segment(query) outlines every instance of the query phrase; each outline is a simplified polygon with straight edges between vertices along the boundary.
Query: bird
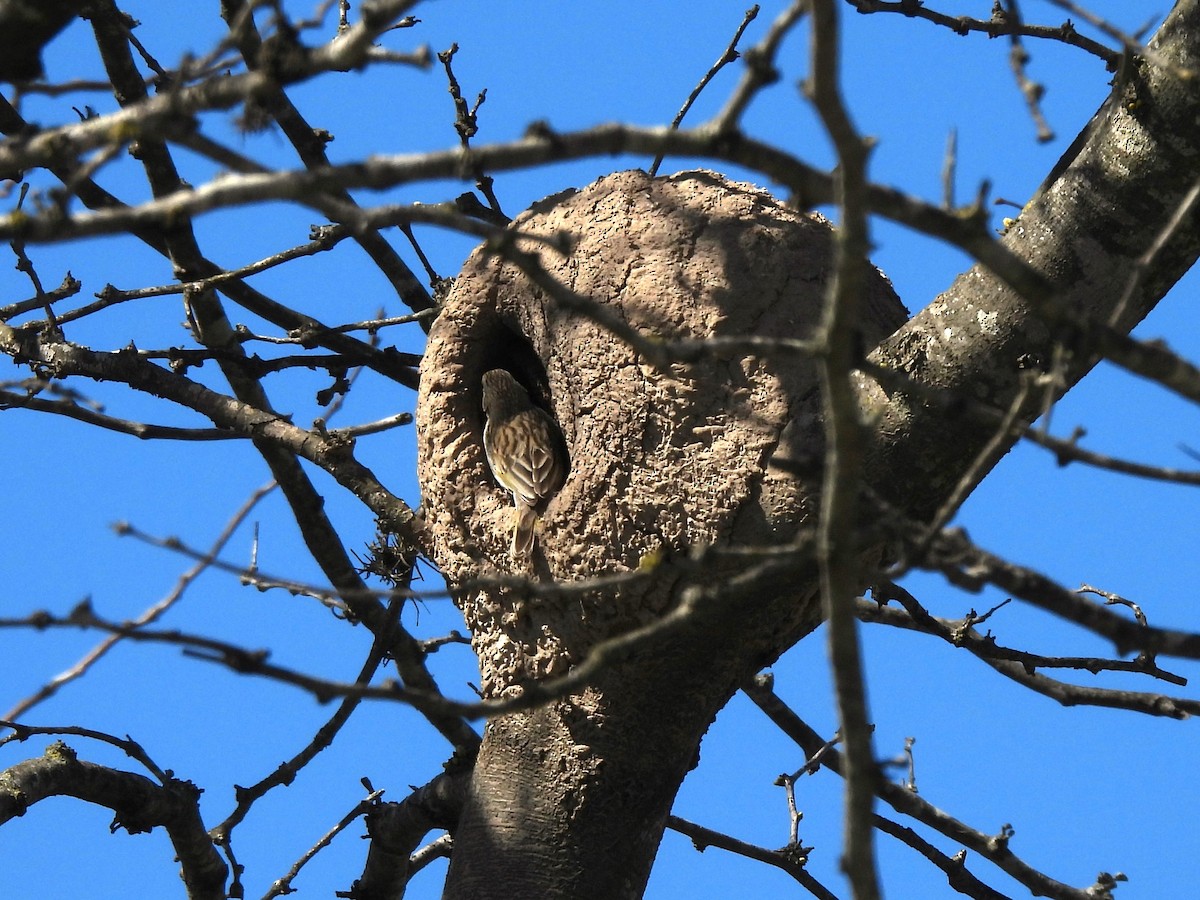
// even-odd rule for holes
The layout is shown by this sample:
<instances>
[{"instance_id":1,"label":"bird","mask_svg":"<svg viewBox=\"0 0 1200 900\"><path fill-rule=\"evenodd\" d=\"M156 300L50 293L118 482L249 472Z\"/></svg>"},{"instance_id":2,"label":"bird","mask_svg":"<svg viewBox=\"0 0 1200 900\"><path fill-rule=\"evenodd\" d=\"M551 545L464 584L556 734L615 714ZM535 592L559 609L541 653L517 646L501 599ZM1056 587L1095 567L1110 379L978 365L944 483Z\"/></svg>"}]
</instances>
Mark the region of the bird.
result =
<instances>
[{"instance_id":1,"label":"bird","mask_svg":"<svg viewBox=\"0 0 1200 900\"><path fill-rule=\"evenodd\" d=\"M534 528L538 507L559 489L566 475L565 441L558 425L550 415L533 403L527 391L506 369L491 369L482 375L482 403L486 420L483 437L484 449L488 464L497 482L511 493L517 513L510 554L514 560L525 557L532 551L535 540Z\"/></svg>"}]
</instances>

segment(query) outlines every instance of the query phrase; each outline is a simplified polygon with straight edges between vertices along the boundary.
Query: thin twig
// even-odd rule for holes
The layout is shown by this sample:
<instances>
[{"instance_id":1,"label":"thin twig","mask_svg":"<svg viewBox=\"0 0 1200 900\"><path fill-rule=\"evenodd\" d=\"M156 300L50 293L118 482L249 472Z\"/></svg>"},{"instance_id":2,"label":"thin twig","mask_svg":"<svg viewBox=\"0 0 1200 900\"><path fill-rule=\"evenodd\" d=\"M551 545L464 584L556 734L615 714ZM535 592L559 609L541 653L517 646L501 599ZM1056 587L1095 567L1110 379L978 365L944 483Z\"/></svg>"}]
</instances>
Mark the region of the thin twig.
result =
<instances>
[{"instance_id":1,"label":"thin twig","mask_svg":"<svg viewBox=\"0 0 1200 900\"><path fill-rule=\"evenodd\" d=\"M27 725L13 720L12 716L5 716L0 722L0 728L7 728L13 730L11 734L0 737L0 746L14 741L23 742L33 735L70 735L83 737L116 747L140 763L162 784L167 784L173 776L156 764L140 744L127 737L121 738L104 732L77 726L61 726Z\"/></svg>"},{"instance_id":2,"label":"thin twig","mask_svg":"<svg viewBox=\"0 0 1200 900\"><path fill-rule=\"evenodd\" d=\"M1092 39L1079 34L1069 22L1059 26L1032 25L1022 21L1003 18L978 19L965 16L950 16L931 9L924 3L908 0L847 0L861 13L897 13L909 18L920 18L948 28L960 35L966 35L972 32L982 32L993 38L1012 33L1031 38L1051 40L1080 48L1104 61L1109 71L1116 71L1120 54Z\"/></svg>"},{"instance_id":3,"label":"thin twig","mask_svg":"<svg viewBox=\"0 0 1200 900\"><path fill-rule=\"evenodd\" d=\"M204 572L215 564L221 552L258 503L276 488L273 482L255 490L230 519L208 550L197 558L196 564L181 576L169 594L129 623L130 629L137 629L153 623L160 618L181 599L189 586ZM18 703L3 716L7 719L17 719L38 704L57 693L60 688L84 675L123 638L122 634L113 634L102 641L72 667L56 676L36 692Z\"/></svg>"},{"instance_id":4,"label":"thin twig","mask_svg":"<svg viewBox=\"0 0 1200 900\"><path fill-rule=\"evenodd\" d=\"M794 858L789 849L771 850L744 842L716 831L704 827L672 814L667 821L667 827L690 838L697 850L702 852L710 845L744 857L771 865L787 873L815 897L821 900L837 900L836 896L804 869L803 860Z\"/></svg>"},{"instance_id":5,"label":"thin twig","mask_svg":"<svg viewBox=\"0 0 1200 900\"><path fill-rule=\"evenodd\" d=\"M993 14L1017 23L1017 27L1008 30L1011 47L1009 57L1014 76L1037 130L1037 139L1039 143L1047 143L1053 140L1055 135L1046 121L1041 108L1041 99L1045 92L1044 87L1028 77L1026 69L1030 56L1021 41L1020 29L1021 17L1017 0L1004 0L1008 10L1004 13L997 7Z\"/></svg>"},{"instance_id":6,"label":"thin twig","mask_svg":"<svg viewBox=\"0 0 1200 900\"><path fill-rule=\"evenodd\" d=\"M292 784L297 774L321 752L331 745L335 737L361 702L361 696L346 696L333 715L316 733L309 743L290 759L282 763L273 771L254 785L237 788L237 807L209 833L217 844L228 845L233 830L246 816L255 802L274 788ZM354 683L366 686L373 679L379 666L386 657L386 640L376 637ZM392 604L393 614L398 615L404 599L395 597Z\"/></svg>"},{"instance_id":7,"label":"thin twig","mask_svg":"<svg viewBox=\"0 0 1200 900\"><path fill-rule=\"evenodd\" d=\"M793 0L790 6L775 19L761 41L743 54L746 66L742 79L732 92L724 107L711 121L709 128L717 134L727 134L736 130L745 111L759 92L779 79L779 73L775 66L775 59L783 42L803 16L809 13L809 0Z\"/></svg>"},{"instance_id":8,"label":"thin twig","mask_svg":"<svg viewBox=\"0 0 1200 900\"><path fill-rule=\"evenodd\" d=\"M385 791L377 790L367 796L345 815L292 865L286 874L274 882L271 887L263 896L263 900L270 900L275 897L286 895L295 892L290 883L298 876L301 869L321 850L328 846L338 834L367 812L371 806Z\"/></svg>"},{"instance_id":9,"label":"thin twig","mask_svg":"<svg viewBox=\"0 0 1200 900\"><path fill-rule=\"evenodd\" d=\"M743 19L725 50L693 89L671 123L670 128L677 130L689 110L704 89L713 79L721 69L737 60L740 55L737 50L737 45L749 24L756 18L761 7L756 4L745 11ZM658 153L648 171L651 178L655 176L664 159L664 154Z\"/></svg>"},{"instance_id":10,"label":"thin twig","mask_svg":"<svg viewBox=\"0 0 1200 900\"><path fill-rule=\"evenodd\" d=\"M1010 831L1006 830L998 835L989 835L969 827L911 791L883 779L878 779L873 786L878 796L899 812L912 817L989 860L1026 887L1036 896L1045 896L1060 900L1093 900L1100 895L1089 889L1077 889L1051 878L1028 864L1009 848ZM773 689L773 678L762 675L743 685L743 690L780 730L798 744L807 754L811 755L828 743L780 699ZM827 750L823 765L846 778L846 761L837 751ZM871 819L872 828L880 826L876 816Z\"/></svg>"}]
</instances>

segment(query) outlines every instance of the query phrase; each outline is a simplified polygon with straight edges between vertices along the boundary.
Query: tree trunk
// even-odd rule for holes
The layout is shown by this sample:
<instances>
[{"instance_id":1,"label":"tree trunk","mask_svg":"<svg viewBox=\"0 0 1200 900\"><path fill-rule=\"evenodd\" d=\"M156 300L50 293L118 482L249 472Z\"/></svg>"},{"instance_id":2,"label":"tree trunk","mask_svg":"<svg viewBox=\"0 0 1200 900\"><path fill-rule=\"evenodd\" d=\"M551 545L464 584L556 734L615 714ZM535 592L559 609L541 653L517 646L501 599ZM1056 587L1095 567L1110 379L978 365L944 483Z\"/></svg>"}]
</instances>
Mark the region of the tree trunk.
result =
<instances>
[{"instance_id":1,"label":"tree trunk","mask_svg":"<svg viewBox=\"0 0 1200 900\"><path fill-rule=\"evenodd\" d=\"M695 562L707 547L788 545L813 523L822 448L820 402L813 366L803 353L703 352L684 365L651 365L612 330L630 326L653 340L732 336L809 337L818 317L829 269L829 225L784 208L765 195L703 172L652 180L640 173L619 173L582 191L547 199L513 224L521 233L571 234L574 251L564 258L526 239L516 244L521 253L537 252L564 292L480 251L468 263L431 334L418 400L419 466L434 553L472 630L487 697L518 697L532 684L570 673L598 647L607 658L584 687L548 705L499 717L488 724L466 810L457 828L446 897L638 897L642 893L673 798L712 719L741 682L810 632L819 619L815 571L794 559L739 591L740 564L726 558L722 577ZM1006 409L1030 366L1049 370L1071 316L1130 330L1196 258L1200 239L1192 213L1163 245L1123 302L1130 276L1196 181L1195 156L1200 147L1200 94L1165 67L1137 62L1132 79L1100 113L1076 152L1027 206L1003 242L1054 288L1046 297L1021 298L982 267L973 268L909 324L884 277L873 278L861 335L867 349L888 338L872 357L925 384ZM911 517L928 517L944 500L997 427L991 422L862 379L863 410L872 414L874 447L867 471L870 484ZM571 452L571 475L544 512L529 566L509 560L512 506L487 471L481 444L480 375L496 365L511 369L560 422ZM1180 3L1154 42L1159 57L1196 72L1197 2ZM548 585L625 572L626 583L592 582L571 592L477 585L474 580L508 572ZM1094 363L1094 345L1075 340L1061 383L1071 385Z\"/></svg>"},{"instance_id":2,"label":"tree trunk","mask_svg":"<svg viewBox=\"0 0 1200 900\"><path fill-rule=\"evenodd\" d=\"M701 736L738 684L818 622L814 588L785 584L750 603L712 602L662 625L683 602L696 605L709 584L693 577L699 563L687 555L707 545L769 546L789 542L811 522L821 442L820 399L814 365L803 352L757 358L742 351L701 355L687 365L652 364L596 319L634 327L653 341L762 334L809 338L821 312L833 249L828 222L784 207L767 194L705 172L662 179L628 171L542 203L512 225L522 233L572 234L574 249L565 257L523 240L519 251L541 250L547 271L572 293L534 287L518 266L479 251L467 264L430 335L419 401L420 471L436 558L452 586L504 572L567 583L624 572L629 580L558 595L498 586L457 597L470 626L487 696L518 697L528 684L570 672L600 644L611 657L585 688L545 707L496 719L488 725L467 813L457 829L448 896L640 896L677 786L694 761ZM511 500L490 476L482 452L479 378L494 365L510 368L560 421L570 450L571 473L543 514L531 564L510 561ZM868 348L904 322L907 315L885 279L874 271L861 335ZM649 628L639 643L615 653L603 642Z\"/></svg>"}]
</instances>

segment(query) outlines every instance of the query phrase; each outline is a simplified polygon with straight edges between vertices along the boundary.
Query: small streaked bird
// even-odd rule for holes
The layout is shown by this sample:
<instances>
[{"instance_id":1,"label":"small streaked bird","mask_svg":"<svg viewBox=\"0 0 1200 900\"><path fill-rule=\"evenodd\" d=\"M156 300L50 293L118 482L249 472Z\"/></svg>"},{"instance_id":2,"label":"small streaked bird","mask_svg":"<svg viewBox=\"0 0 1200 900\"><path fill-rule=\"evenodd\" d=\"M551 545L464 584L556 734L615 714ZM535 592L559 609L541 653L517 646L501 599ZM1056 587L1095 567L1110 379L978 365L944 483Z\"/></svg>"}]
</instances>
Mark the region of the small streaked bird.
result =
<instances>
[{"instance_id":1,"label":"small streaked bird","mask_svg":"<svg viewBox=\"0 0 1200 900\"><path fill-rule=\"evenodd\" d=\"M525 388L505 369L492 369L482 376L482 402L486 420L484 431L484 449L489 466L498 483L511 492L517 513L511 552L515 560L531 553L535 540L534 528L538 507L560 488L566 473L565 445L558 425L545 411L533 404Z\"/></svg>"}]
</instances>

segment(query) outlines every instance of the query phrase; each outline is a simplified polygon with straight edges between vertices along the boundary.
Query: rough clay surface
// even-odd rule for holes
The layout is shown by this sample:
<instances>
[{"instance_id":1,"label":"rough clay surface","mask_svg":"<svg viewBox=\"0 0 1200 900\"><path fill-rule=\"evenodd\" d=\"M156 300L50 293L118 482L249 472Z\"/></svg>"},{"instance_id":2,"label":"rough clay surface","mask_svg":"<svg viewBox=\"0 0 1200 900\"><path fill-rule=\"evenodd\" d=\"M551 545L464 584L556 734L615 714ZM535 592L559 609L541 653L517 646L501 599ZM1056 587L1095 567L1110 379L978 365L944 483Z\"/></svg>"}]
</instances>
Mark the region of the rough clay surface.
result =
<instances>
[{"instance_id":1,"label":"rough clay surface","mask_svg":"<svg viewBox=\"0 0 1200 900\"><path fill-rule=\"evenodd\" d=\"M801 353L728 349L662 372L641 359L629 346L580 314L563 311L513 265L479 249L468 259L429 337L418 400L419 470L433 555L452 586L499 572L568 582L635 568L648 555L712 543L775 543L789 539L812 514L812 486L797 471L816 479L820 454L819 392L812 363ZM831 270L832 228L822 217L791 210L760 189L699 170L653 180L640 171L625 171L542 201L514 221L512 228L531 234L569 233L576 243L568 258L527 240L520 247L538 252L548 273L571 289L613 309L644 334L669 339L717 336L808 337L819 320ZM531 598L514 590L475 590L458 597L481 660L485 692L495 694L528 679L563 673L596 641L656 618L673 600L661 584L654 591L598 591L559 599ZM481 373L496 364L513 370L544 400L563 428L571 458L570 476L542 515L532 564L515 570L507 555L513 521L510 497L491 478L482 451ZM873 270L868 296L861 301L863 341L867 350L904 323L907 314L885 277Z\"/></svg>"}]
</instances>

